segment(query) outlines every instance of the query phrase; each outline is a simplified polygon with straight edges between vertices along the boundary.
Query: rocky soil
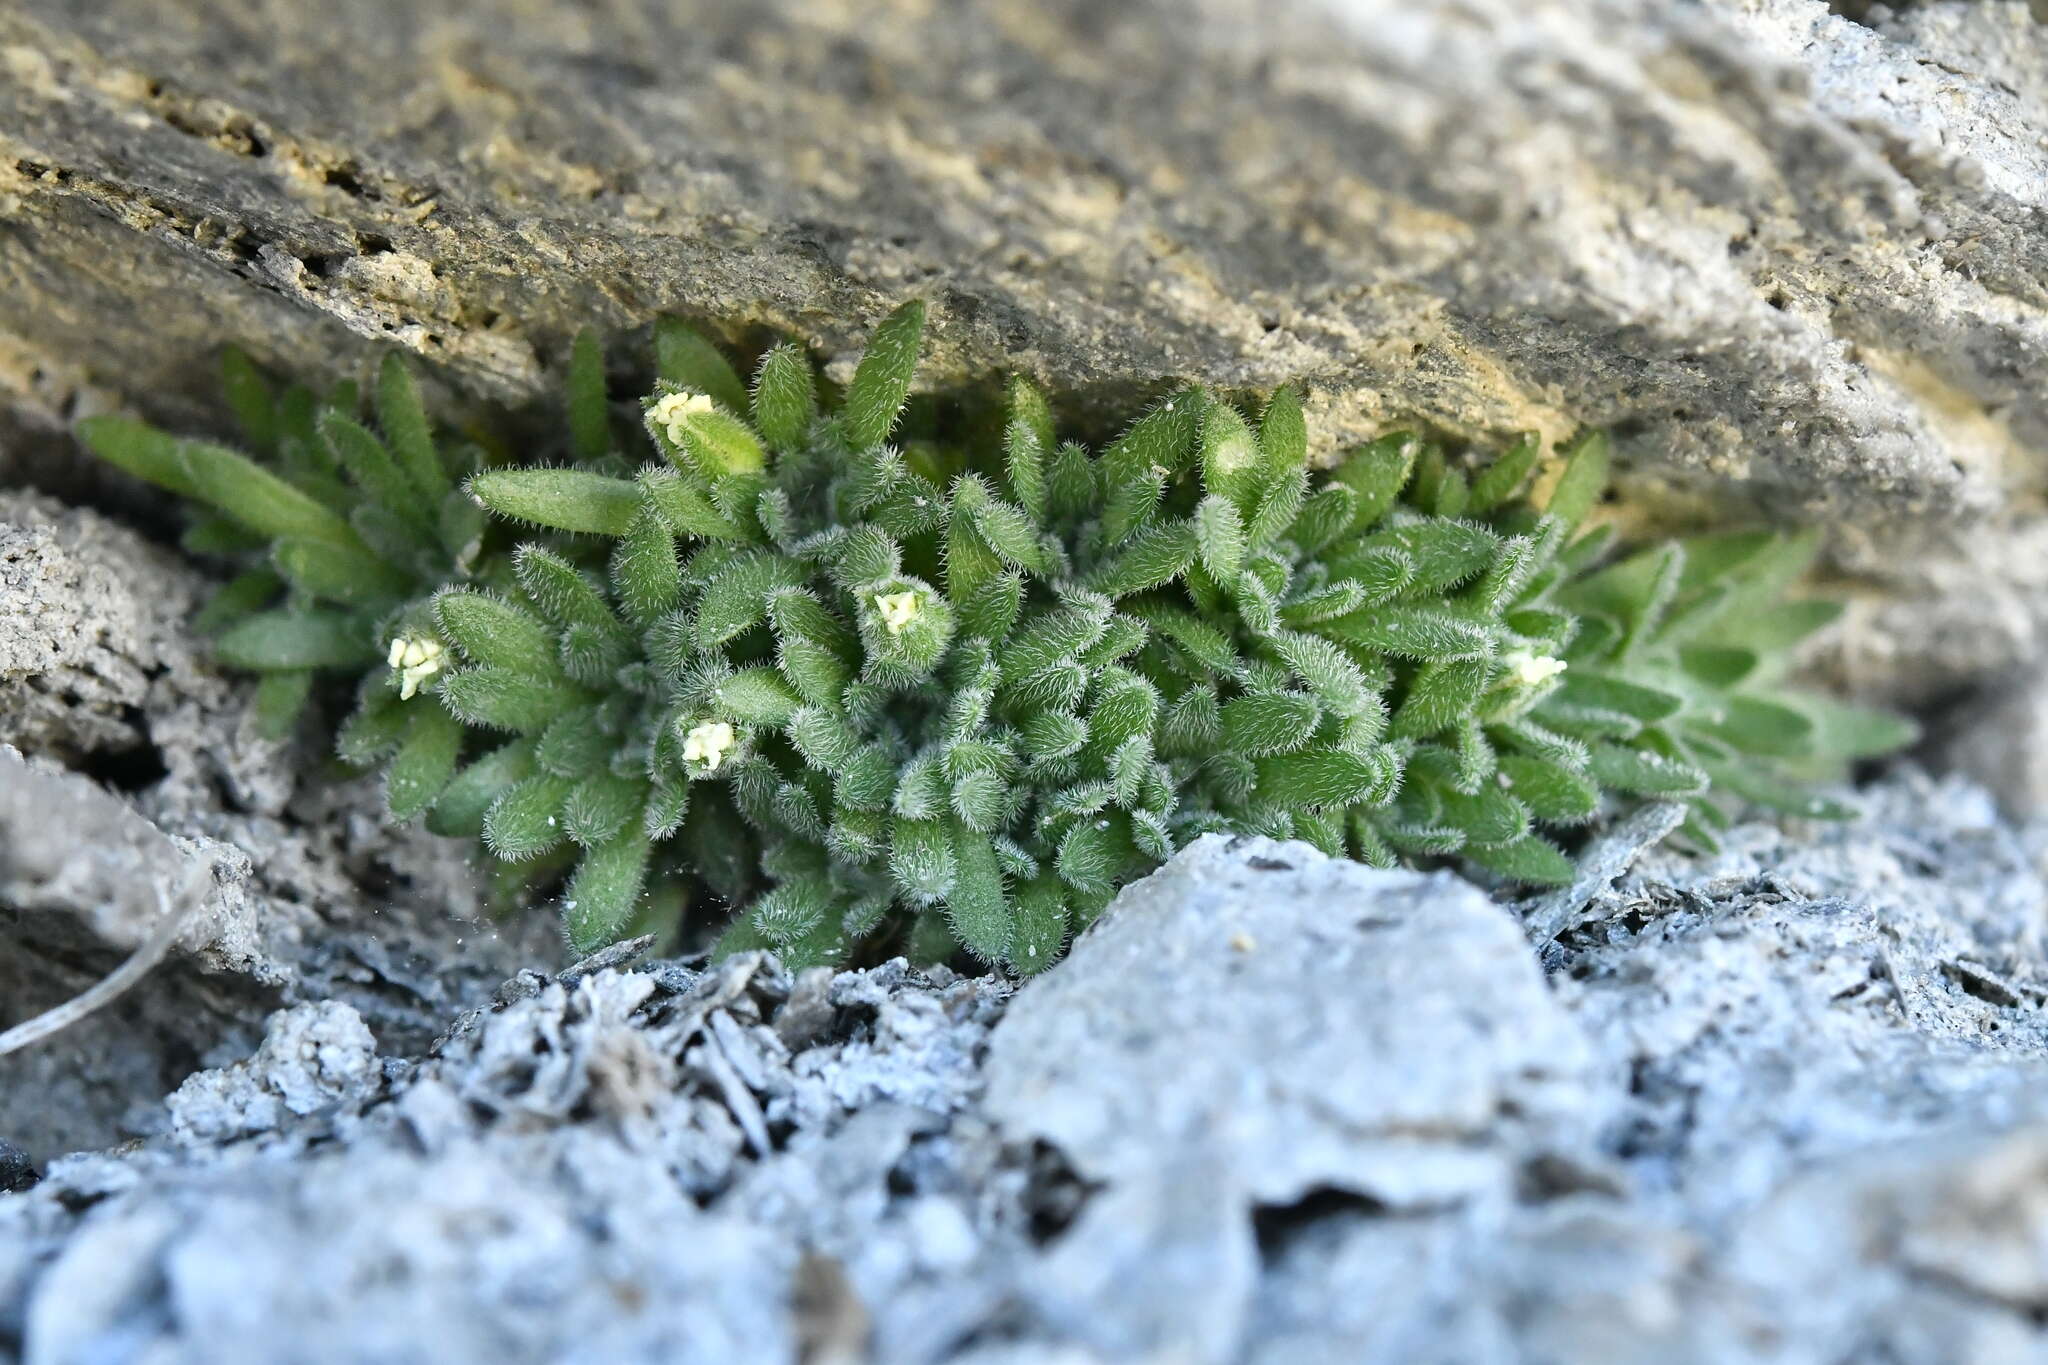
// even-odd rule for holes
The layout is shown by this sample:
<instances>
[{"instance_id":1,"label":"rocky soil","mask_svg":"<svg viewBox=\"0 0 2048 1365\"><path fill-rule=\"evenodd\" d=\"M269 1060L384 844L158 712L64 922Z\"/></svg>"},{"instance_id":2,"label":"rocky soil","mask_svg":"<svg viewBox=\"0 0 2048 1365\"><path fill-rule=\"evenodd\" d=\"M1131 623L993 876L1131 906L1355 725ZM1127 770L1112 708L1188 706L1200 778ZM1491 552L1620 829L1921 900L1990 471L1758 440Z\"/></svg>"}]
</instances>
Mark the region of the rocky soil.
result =
<instances>
[{"instance_id":1,"label":"rocky soil","mask_svg":"<svg viewBox=\"0 0 2048 1365\"><path fill-rule=\"evenodd\" d=\"M1333 1362L1391 1361L2007 1362L2048 1356L2048 976L2038 829L2004 826L1981 790L1904 773L1866 792L1867 819L1827 830L1747 826L1711 861L1652 854L1586 900L1561 938L1455 876L1373 872L1293 844L1211 836L1126 894L1063 964L1023 987L904 967L788 977L769 959L514 975L427 1046L391 1046L337 999L277 1011L249 1056L193 1075L138 1121L150 1135L119 1151L62 1157L0 1202L0 1342L29 1362L446 1361Z\"/></svg>"},{"instance_id":2,"label":"rocky soil","mask_svg":"<svg viewBox=\"0 0 2048 1365\"><path fill-rule=\"evenodd\" d=\"M1681 0L1045 0L363 4L308 10L301 0L16 0L0 6L0 1031L80 991L179 916L170 958L119 1003L0 1065L0 1362L1055 1362L2048 1361L2048 821L2048 28L2025 4ZM1810 661L1817 677L1920 708L1935 739L1861 794L1868 818L1846 827L1747 825L1714 860L1643 851L1669 823L1655 807L1612 826L1569 891L1518 905L1451 877L1372 873L1287 844L1205 842L1126 896L1065 963L1025 987L887 967L792 979L770 960L570 963L543 916L487 923L466 851L379 820L379 792L329 775L320 733L264 741L187 622L210 586L152 495L85 462L65 435L73 418L119 406L197 429L219 425L209 367L226 340L284 372L333 381L396 346L420 361L443 411L539 417L574 328L608 326L622 368L649 318L680 311L747 345L790 332L836 364L907 294L933 301L931 385L977 387L1026 369L1098 424L1173 374L1244 389L1305 380L1326 442L1407 420L1458 436L1610 426L1628 471L1613 517L1638 526L1817 518L1851 616Z\"/></svg>"}]
</instances>

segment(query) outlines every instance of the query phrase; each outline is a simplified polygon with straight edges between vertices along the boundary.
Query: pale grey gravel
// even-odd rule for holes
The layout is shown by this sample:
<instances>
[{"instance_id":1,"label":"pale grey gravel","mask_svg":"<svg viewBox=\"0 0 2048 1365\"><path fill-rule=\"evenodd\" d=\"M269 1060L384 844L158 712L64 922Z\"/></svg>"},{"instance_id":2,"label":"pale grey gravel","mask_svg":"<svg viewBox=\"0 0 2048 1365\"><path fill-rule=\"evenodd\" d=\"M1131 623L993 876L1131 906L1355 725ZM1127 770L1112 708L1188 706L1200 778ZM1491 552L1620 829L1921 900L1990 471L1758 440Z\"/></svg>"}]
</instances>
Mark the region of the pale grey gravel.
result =
<instances>
[{"instance_id":1,"label":"pale grey gravel","mask_svg":"<svg viewBox=\"0 0 2048 1365\"><path fill-rule=\"evenodd\" d=\"M2048 976L2039 829L2007 826L1982 790L1906 770L1860 793L1865 818L1843 826L1741 824L1713 859L1644 852L1631 869L1604 868L1585 923L1542 933L1539 902L1506 906L1452 875L1370 871L1292 844L1210 837L1128 892L1061 965L1022 986L903 967L788 977L768 958L517 976L426 1051L380 1050L346 1004L309 1002L276 1013L251 1056L186 1079L137 1146L52 1160L38 1183L0 1199L0 1344L28 1364L868 1360L898 1363L1247 1362L1998 1362L2048 1357Z\"/></svg>"}]
</instances>

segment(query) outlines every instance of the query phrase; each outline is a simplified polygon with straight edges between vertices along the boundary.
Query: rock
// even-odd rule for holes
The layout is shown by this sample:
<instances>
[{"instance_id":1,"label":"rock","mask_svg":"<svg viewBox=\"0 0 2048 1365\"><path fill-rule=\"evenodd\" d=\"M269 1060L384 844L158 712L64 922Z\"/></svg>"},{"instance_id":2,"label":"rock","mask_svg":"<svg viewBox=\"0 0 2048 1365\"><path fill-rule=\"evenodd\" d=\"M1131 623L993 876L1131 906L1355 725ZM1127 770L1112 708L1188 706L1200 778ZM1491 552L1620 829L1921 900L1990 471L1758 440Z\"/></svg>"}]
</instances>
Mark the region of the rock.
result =
<instances>
[{"instance_id":1,"label":"rock","mask_svg":"<svg viewBox=\"0 0 2048 1365\"><path fill-rule=\"evenodd\" d=\"M339 1004L279 1012L261 1048L245 1061L191 1078L172 1098L169 1134L134 1151L59 1161L45 1184L0 1205L0 1343L14 1339L36 1365L88 1357L116 1338L147 1342L154 1359L180 1361L406 1359L430 1342L439 1360L774 1361L791 1359L796 1334L789 1311L802 1242L828 1241L833 1224L889 1214L907 1144L946 1123L946 1111L919 1113L886 1096L895 1074L932 1097L956 1092L943 1073L978 1050L1003 991L994 981L933 985L897 964L837 978L835 1026L794 1056L766 1044L793 985L772 963L752 955L703 974L594 972L570 987L544 977L533 992L468 1020L431 1056L378 1063L360 1019ZM884 1230L862 1225L846 1252L866 1257L837 1293L884 1305L888 1283L956 1275L980 1253L967 1213L920 1189ZM749 1152L745 1136L748 1112L788 1129L784 1151ZM723 1076L703 1052L751 1038L767 1050ZM25 1247L30 1264L9 1266L10 1247Z\"/></svg>"},{"instance_id":2,"label":"rock","mask_svg":"<svg viewBox=\"0 0 2048 1365\"><path fill-rule=\"evenodd\" d=\"M1423 875L1331 861L1302 844L1207 836L1121 896L1113 914L1075 944L1066 962L1021 994L991 1038L985 1108L1014 1135L1058 1147L1085 1179L1118 1183L1175 1162L1200 1170L1213 1199L1238 1206L1248 1227L1250 1205L1290 1205L1319 1190L1340 1190L1393 1211L1419 1211L1511 1190L1517 1162L1536 1151L1578 1149L1593 1121L1585 1040L1551 997L1514 921L1475 886L1447 874Z\"/></svg>"},{"instance_id":3,"label":"rock","mask_svg":"<svg viewBox=\"0 0 2048 1365\"><path fill-rule=\"evenodd\" d=\"M1865 603L1828 665L1857 689L1924 698L2044 650L2043 520L2024 497L2048 448L2047 299L2048 50L2024 5L1939 3L1849 18L1817 0L1405 0L1391 7L1313 0L1277 9L1234 0L917 5L897 0L755 6L620 4L603 12L517 0L251 24L222 0L22 1L0 18L0 198L10 218L10 269L0 280L0 389L18 469L56 489L119 492L32 438L113 403L183 424L219 424L207 369L226 339L293 374L335 378L391 346L428 360L451 400L530 397L553 386L569 334L587 322L625 332L674 310L752 344L774 330L809 338L837 365L892 302L917 293L935 302L929 383L987 385L1014 368L1038 374L1097 423L1169 374L1243 390L1307 381L1326 443L1409 419L1467 435L1609 426L1636 471L1627 514L1667 522L1762 512L1825 521Z\"/></svg>"},{"instance_id":4,"label":"rock","mask_svg":"<svg viewBox=\"0 0 2048 1365\"><path fill-rule=\"evenodd\" d=\"M593 1224L583 1216L593 1204L546 1164L564 1155L529 1145L461 1144L428 1159L390 1149L363 1150L331 1179L308 1179L291 1165L252 1163L212 1176L199 1172L151 1207L95 1220L49 1264L23 1320L27 1361L83 1360L118 1337L148 1341L164 1360L243 1362L274 1360L285 1350L306 1361L417 1359L423 1348L448 1361L599 1359L624 1364L684 1359L771 1363L791 1358L782 1309L790 1256L761 1233L700 1212L668 1186L659 1154L608 1147L572 1159L579 1182L606 1192L595 1201L615 1212L631 1197L636 1216Z\"/></svg>"},{"instance_id":5,"label":"rock","mask_svg":"<svg viewBox=\"0 0 2048 1365\"><path fill-rule=\"evenodd\" d=\"M166 915L185 915L181 954L107 1009L26 1051L0 1059L0 1121L33 1152L49 1154L114 1140L138 1108L153 1105L211 1050L253 1041L251 1030L277 1002L280 969L274 956L260 951L261 913L247 891L247 856L210 842L181 845L120 801L80 776L27 762L18 751L0 744L0 1027L10 1027L82 993L151 937ZM201 956L216 974L196 969Z\"/></svg>"},{"instance_id":6,"label":"rock","mask_svg":"<svg viewBox=\"0 0 2048 1365\"><path fill-rule=\"evenodd\" d=\"M1090 1201L1078 1220L1029 1273L1023 1288L1044 1334L1083 1346L1098 1360L1225 1362L1237 1359L1245 1335L1252 1293L1259 1276L1258 1253L1237 1173L1216 1164L1214 1150L1188 1144L1162 1150L1158 1167L1116 1181Z\"/></svg>"},{"instance_id":7,"label":"rock","mask_svg":"<svg viewBox=\"0 0 2048 1365\"><path fill-rule=\"evenodd\" d=\"M1966 773L1985 784L2017 820L2048 809L2048 689L2039 666L1992 680L1952 708L1932 746L1933 756L1943 767Z\"/></svg>"},{"instance_id":8,"label":"rock","mask_svg":"<svg viewBox=\"0 0 2048 1365\"><path fill-rule=\"evenodd\" d=\"M1566 1195L1535 1204L1501 1223L1448 1216L1416 1221L1384 1218L1367 1209L1329 1208L1295 1226L1280 1226L1265 1241L1266 1263L1240 1359L1260 1365L1333 1365L1361 1361L1414 1362L1423 1365L1526 1361L1689 1362L1812 1361L1830 1359L1799 1346L1766 1357L1737 1329L1741 1319L1717 1303L1701 1273L1704 1247L1682 1230L1597 1196Z\"/></svg>"},{"instance_id":9,"label":"rock","mask_svg":"<svg viewBox=\"0 0 2048 1365\"><path fill-rule=\"evenodd\" d=\"M0 1139L0 1193L18 1193L32 1187L41 1177L25 1151L4 1139Z\"/></svg>"},{"instance_id":10,"label":"rock","mask_svg":"<svg viewBox=\"0 0 2048 1365\"><path fill-rule=\"evenodd\" d=\"M67 508L52 500L16 492L0 494L0 740L69 759L146 769L162 759L152 751L143 707L151 700L152 679L169 667L178 674L172 686L186 692L211 691L214 705L225 688L218 680L196 687L195 650L185 622L201 599L205 581L194 567L90 512ZM153 720L171 721L168 705Z\"/></svg>"},{"instance_id":11,"label":"rock","mask_svg":"<svg viewBox=\"0 0 2048 1365\"><path fill-rule=\"evenodd\" d=\"M1742 1287L1810 1339L1879 1338L1894 1343L1895 1359L1916 1362L1990 1362L2036 1358L2042 1350L2039 1316L2048 1305L2048 1127L2038 1123L2002 1133L1945 1134L1871 1151L1789 1182L1751 1216L1731 1247L1731 1273ZM1844 1281L1839 1267L1857 1263L1863 1272Z\"/></svg>"},{"instance_id":12,"label":"rock","mask_svg":"<svg viewBox=\"0 0 2048 1365\"><path fill-rule=\"evenodd\" d=\"M1630 869L1642 854L1679 828L1688 813L1684 805L1668 801L1642 805L1600 830L1576 856L1577 871L1571 883L1541 896L1527 909L1526 923L1532 941L1540 947L1577 923L1606 896L1613 882Z\"/></svg>"},{"instance_id":13,"label":"rock","mask_svg":"<svg viewBox=\"0 0 2048 1365\"><path fill-rule=\"evenodd\" d=\"M0 1128L39 1155L111 1142L204 1061L253 1046L266 1015L281 1003L342 998L392 1041L423 1045L455 1010L524 961L555 962L560 947L541 915L498 929L478 925L478 886L461 845L386 825L374 783L299 782L326 746L310 732L284 745L258 738L245 718L250 683L214 671L186 621L205 584L196 570L98 514L18 492L0 494L0 1029L22 1021L90 987L144 941L166 911L191 913L179 956L107 1011L27 1052L0 1060Z\"/></svg>"},{"instance_id":14,"label":"rock","mask_svg":"<svg viewBox=\"0 0 2048 1365\"><path fill-rule=\"evenodd\" d=\"M0 746L0 900L18 915L53 911L71 914L92 937L113 947L132 950L142 945L166 917L186 912L194 901L205 901L211 914L197 919L186 937L196 943L244 944L254 931L246 901L209 896L220 866L181 847L117 798L57 768L31 763L12 747ZM89 841L75 837L84 830L94 833Z\"/></svg>"},{"instance_id":15,"label":"rock","mask_svg":"<svg viewBox=\"0 0 2048 1365\"><path fill-rule=\"evenodd\" d=\"M369 1095L381 1077L372 1036L355 1011L341 1003L330 1001L280 1011L271 1017L261 1046L249 1060L189 1077L166 1101L170 1137L190 1144L217 1144L276 1130L288 1119Z\"/></svg>"},{"instance_id":16,"label":"rock","mask_svg":"<svg viewBox=\"0 0 2048 1365\"><path fill-rule=\"evenodd\" d=\"M1064 962L1020 988L903 966L793 979L758 953L700 972L676 963L519 975L426 1050L378 1057L359 1016L339 1004L281 1010L252 1056L187 1079L144 1142L52 1162L40 1183L0 1198L0 1340L37 1365L137 1349L166 1364L223 1360L221 1342L255 1341L310 1361L400 1358L430 1340L439 1361L785 1359L1022 1365L1171 1360L1275 1365L1549 1360L1814 1365L1867 1356L1918 1362L2031 1360L2048 1351L2048 1035L2042 875L1981 791L1908 773L1871 789L1863 823L1825 827L1737 826L1715 860L1648 854L1536 951L1506 908L1451 876L1377 872L1269 840L1208 838L1123 895Z\"/></svg>"},{"instance_id":17,"label":"rock","mask_svg":"<svg viewBox=\"0 0 2048 1365\"><path fill-rule=\"evenodd\" d=\"M1628 1096L1609 1137L1647 1181L1678 1193L1696 1227L1726 1232L1787 1182L1855 1154L1943 1131L1990 1134L2048 1116L2048 950L2044 950L2048 888L2027 849L1980 790L1908 775L1864 793L1865 819L1843 826L1807 826L1796 835L1762 823L1738 827L1720 856L1697 860L1657 851L1619 882L1605 916L1562 938L1546 952L1562 1005L1598 1042L1610 1090Z\"/></svg>"}]
</instances>

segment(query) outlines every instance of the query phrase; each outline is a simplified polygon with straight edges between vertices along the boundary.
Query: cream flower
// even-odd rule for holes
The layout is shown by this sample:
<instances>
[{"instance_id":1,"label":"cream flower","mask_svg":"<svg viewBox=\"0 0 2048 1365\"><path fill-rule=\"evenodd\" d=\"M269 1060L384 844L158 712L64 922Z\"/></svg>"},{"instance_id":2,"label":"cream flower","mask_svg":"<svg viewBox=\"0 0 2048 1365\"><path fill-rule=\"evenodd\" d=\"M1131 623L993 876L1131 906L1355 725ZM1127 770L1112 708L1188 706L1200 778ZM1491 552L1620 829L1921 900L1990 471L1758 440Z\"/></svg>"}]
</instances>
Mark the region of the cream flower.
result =
<instances>
[{"instance_id":1,"label":"cream flower","mask_svg":"<svg viewBox=\"0 0 2048 1365\"><path fill-rule=\"evenodd\" d=\"M1536 686L1566 671L1568 665L1564 660L1526 650L1515 650L1503 656L1502 663L1507 667L1509 680L1523 686Z\"/></svg>"},{"instance_id":2,"label":"cream flower","mask_svg":"<svg viewBox=\"0 0 2048 1365\"><path fill-rule=\"evenodd\" d=\"M685 426L692 415L712 412L714 408L713 400L707 395L694 393L677 392L664 395L655 402L650 411L653 421L662 428L672 444L683 446Z\"/></svg>"},{"instance_id":3,"label":"cream flower","mask_svg":"<svg viewBox=\"0 0 2048 1365\"><path fill-rule=\"evenodd\" d=\"M892 636L899 635L922 614L923 606L921 595L915 589L889 594L875 595L874 602L885 627Z\"/></svg>"},{"instance_id":4,"label":"cream flower","mask_svg":"<svg viewBox=\"0 0 2048 1365\"><path fill-rule=\"evenodd\" d=\"M443 666L444 649L440 641L430 636L400 636L391 641L388 657L389 666L399 672L402 700L412 698L424 684L440 672Z\"/></svg>"},{"instance_id":5,"label":"cream flower","mask_svg":"<svg viewBox=\"0 0 2048 1365\"><path fill-rule=\"evenodd\" d=\"M721 721L706 721L692 728L684 738L682 753L686 762L701 764L705 772L716 772L727 754L738 742L734 728L728 723Z\"/></svg>"}]
</instances>

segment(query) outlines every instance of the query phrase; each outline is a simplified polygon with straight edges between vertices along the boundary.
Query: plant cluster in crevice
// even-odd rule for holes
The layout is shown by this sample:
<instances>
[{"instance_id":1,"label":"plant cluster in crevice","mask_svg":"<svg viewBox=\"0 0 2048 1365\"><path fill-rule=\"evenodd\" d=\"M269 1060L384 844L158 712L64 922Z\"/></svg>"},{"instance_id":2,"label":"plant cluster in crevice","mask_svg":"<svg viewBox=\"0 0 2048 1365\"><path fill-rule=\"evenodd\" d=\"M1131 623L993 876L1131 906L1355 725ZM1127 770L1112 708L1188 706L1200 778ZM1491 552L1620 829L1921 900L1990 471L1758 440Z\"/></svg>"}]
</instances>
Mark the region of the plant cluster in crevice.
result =
<instances>
[{"instance_id":1,"label":"plant cluster in crevice","mask_svg":"<svg viewBox=\"0 0 2048 1365\"><path fill-rule=\"evenodd\" d=\"M1060 438L1044 396L1017 379L999 428L900 427L925 320L913 303L880 324L843 395L828 389L796 346L770 348L747 385L719 352L679 324L657 328L658 383L630 409L611 400L598 342L579 337L569 365L568 438L551 464L505 460L432 429L404 364L387 357L363 413L355 390L276 392L246 359L229 357L226 383L249 453L105 416L81 425L92 450L200 506L186 545L244 563L199 619L224 664L256 672L262 723L288 727L323 672L360 678L337 752L351 766L383 766L392 817L482 842L503 867L532 882L567 876L560 909L579 948L675 923L692 903L731 910L723 948L773 946L791 963L833 963L880 936L930 959L956 950L1027 972L1043 968L1129 882L1210 830L1292 837L1374 864L1455 858L1521 884L1565 881L1573 866L1554 841L1620 800L1669 797L1690 803L1682 837L1710 847L1733 801L1832 815L1808 785L1911 738L1906 722L1785 687L1788 650L1838 609L1785 594L1813 555L1812 537L1743 532L1615 553L1608 528L1580 529L1606 484L1606 442L1587 434L1548 459L1533 436L1484 463L1396 433L1314 472L1298 395L1283 388L1255 416L1198 387L1172 393L1099 451Z\"/></svg>"}]
</instances>

